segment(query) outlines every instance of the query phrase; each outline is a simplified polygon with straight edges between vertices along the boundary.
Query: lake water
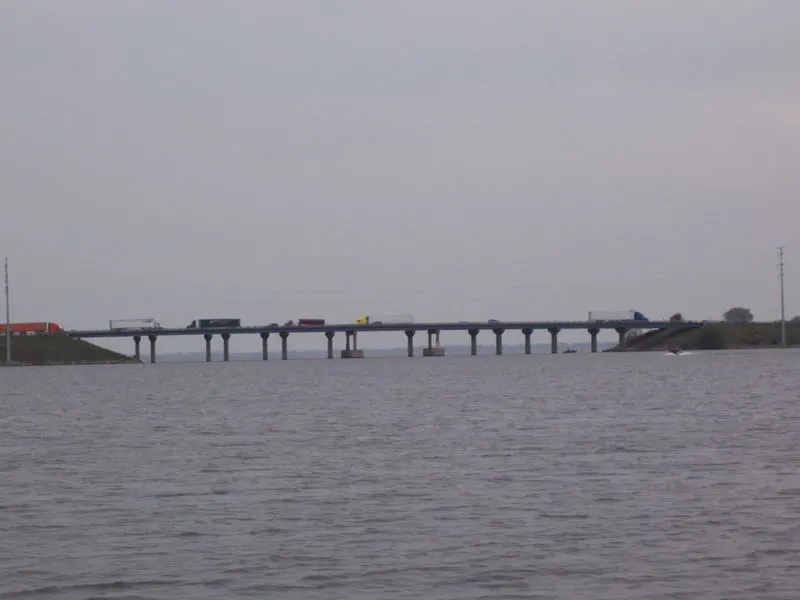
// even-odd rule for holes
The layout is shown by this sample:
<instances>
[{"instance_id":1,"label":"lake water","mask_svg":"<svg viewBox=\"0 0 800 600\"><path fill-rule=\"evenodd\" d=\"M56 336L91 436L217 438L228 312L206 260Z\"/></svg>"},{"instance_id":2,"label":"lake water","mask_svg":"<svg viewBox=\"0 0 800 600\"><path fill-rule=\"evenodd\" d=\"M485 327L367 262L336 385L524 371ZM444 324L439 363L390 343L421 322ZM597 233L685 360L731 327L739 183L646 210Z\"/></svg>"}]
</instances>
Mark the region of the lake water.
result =
<instances>
[{"instance_id":1,"label":"lake water","mask_svg":"<svg viewBox=\"0 0 800 600\"><path fill-rule=\"evenodd\" d=\"M341 360L1 369L0 374L0 598L88 599L515 599L791 599L800 591L800 353L793 351L743 351L675 357L659 354L625 354Z\"/></svg>"}]
</instances>

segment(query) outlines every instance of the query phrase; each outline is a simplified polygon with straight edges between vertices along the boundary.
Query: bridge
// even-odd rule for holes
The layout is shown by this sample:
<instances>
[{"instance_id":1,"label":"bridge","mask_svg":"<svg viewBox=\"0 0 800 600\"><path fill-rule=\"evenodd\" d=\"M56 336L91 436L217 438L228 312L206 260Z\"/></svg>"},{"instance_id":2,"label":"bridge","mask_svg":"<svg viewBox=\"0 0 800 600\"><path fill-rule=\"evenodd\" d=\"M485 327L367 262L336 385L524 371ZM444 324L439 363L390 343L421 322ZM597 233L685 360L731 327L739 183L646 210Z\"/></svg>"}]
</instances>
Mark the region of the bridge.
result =
<instances>
[{"instance_id":1,"label":"bridge","mask_svg":"<svg viewBox=\"0 0 800 600\"><path fill-rule=\"evenodd\" d=\"M551 353L558 354L558 334L563 330L586 330L590 337L592 352L597 352L597 335L602 330L613 330L619 335L619 345L624 344L626 334L633 329L640 330L689 329L701 327L704 323L693 321L659 321L637 320L593 321L488 321L429 322L413 323L330 324L309 326L289 325L248 326L224 328L162 328L127 330L69 330L64 333L73 338L133 338L135 358L141 360L140 343L145 336L150 344L150 362L156 363L156 341L161 336L202 336L205 341L205 354L207 363L211 361L211 341L216 334L223 340L223 360L228 362L230 355L230 339L232 335L258 334L262 339L262 360L268 360L268 341L271 334L277 334L281 341L281 359L288 360L288 339L291 334L323 333L327 339L327 357L331 360L334 356L333 341L336 333L345 333L345 347L341 352L341 358L364 358L364 351L358 348L357 333L372 332L402 332L406 335L408 356L414 357L413 338L418 331L427 333L427 347L423 347L423 356L444 356L444 349L439 342L439 334L443 331L461 331L469 334L471 341L471 355L477 355L477 336L482 331L489 331L495 335L495 354L503 355L503 334L509 331L520 331L524 337L525 354L531 354L531 337L536 330L550 333Z\"/></svg>"}]
</instances>

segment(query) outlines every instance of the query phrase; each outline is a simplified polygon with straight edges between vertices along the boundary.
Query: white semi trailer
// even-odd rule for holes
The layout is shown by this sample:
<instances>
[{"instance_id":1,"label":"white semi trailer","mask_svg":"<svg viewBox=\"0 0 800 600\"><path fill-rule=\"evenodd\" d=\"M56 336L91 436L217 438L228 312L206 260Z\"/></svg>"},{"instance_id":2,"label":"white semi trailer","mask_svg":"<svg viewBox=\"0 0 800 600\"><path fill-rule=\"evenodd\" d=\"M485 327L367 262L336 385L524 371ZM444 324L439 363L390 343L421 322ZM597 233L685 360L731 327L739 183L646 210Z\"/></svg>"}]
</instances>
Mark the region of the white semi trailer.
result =
<instances>
[{"instance_id":1,"label":"white semi trailer","mask_svg":"<svg viewBox=\"0 0 800 600\"><path fill-rule=\"evenodd\" d=\"M153 318L146 318L142 319L125 319L109 320L109 331L149 331L161 329L161 325Z\"/></svg>"},{"instance_id":2,"label":"white semi trailer","mask_svg":"<svg viewBox=\"0 0 800 600\"><path fill-rule=\"evenodd\" d=\"M631 309L632 310L600 310L590 311L588 314L588 320L593 322L606 321L648 321L647 317L639 311Z\"/></svg>"}]
</instances>

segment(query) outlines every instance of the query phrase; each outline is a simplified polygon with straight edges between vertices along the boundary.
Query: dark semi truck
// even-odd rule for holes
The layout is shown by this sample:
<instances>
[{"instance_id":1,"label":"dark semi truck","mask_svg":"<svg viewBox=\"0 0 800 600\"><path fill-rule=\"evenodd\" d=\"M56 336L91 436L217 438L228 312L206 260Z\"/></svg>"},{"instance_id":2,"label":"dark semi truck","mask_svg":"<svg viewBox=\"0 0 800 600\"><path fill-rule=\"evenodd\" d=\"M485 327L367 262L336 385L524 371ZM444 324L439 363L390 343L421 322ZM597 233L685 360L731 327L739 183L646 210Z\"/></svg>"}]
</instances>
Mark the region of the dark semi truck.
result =
<instances>
[{"instance_id":1,"label":"dark semi truck","mask_svg":"<svg viewBox=\"0 0 800 600\"><path fill-rule=\"evenodd\" d=\"M237 318L207 318L205 319L197 319L192 321L187 327L187 329L198 329L221 328L237 328L241 327L241 319Z\"/></svg>"}]
</instances>

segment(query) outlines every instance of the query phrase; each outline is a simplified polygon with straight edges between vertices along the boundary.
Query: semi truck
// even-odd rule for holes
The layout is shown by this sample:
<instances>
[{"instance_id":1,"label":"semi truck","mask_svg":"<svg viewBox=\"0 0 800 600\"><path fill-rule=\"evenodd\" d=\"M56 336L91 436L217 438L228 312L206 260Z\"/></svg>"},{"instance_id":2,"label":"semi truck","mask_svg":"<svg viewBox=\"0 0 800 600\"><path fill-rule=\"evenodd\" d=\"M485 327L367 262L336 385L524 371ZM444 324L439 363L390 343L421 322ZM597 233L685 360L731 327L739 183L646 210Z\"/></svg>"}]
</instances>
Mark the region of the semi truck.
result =
<instances>
[{"instance_id":1,"label":"semi truck","mask_svg":"<svg viewBox=\"0 0 800 600\"><path fill-rule=\"evenodd\" d=\"M63 332L63 328L58 324L53 322L18 322L16 323L10 323L8 327L8 332L13 336L24 335L53 334ZM0 324L0 334L6 335L6 323Z\"/></svg>"},{"instance_id":2,"label":"semi truck","mask_svg":"<svg viewBox=\"0 0 800 600\"><path fill-rule=\"evenodd\" d=\"M161 329L161 325L154 318L144 318L142 319L118 319L109 321L109 331L147 331Z\"/></svg>"},{"instance_id":3,"label":"semi truck","mask_svg":"<svg viewBox=\"0 0 800 600\"><path fill-rule=\"evenodd\" d=\"M241 318L200 318L192 321L186 328L189 329L199 329L222 328L237 328L241 327Z\"/></svg>"},{"instance_id":4,"label":"semi truck","mask_svg":"<svg viewBox=\"0 0 800 600\"><path fill-rule=\"evenodd\" d=\"M300 318L297 322L297 326L302 327L310 327L325 326L325 319L317 318Z\"/></svg>"},{"instance_id":5,"label":"semi truck","mask_svg":"<svg viewBox=\"0 0 800 600\"><path fill-rule=\"evenodd\" d=\"M375 314L373 315L363 315L358 317L355 322L357 324L409 324L413 323L413 316L409 314L399 314L387 315Z\"/></svg>"},{"instance_id":6,"label":"semi truck","mask_svg":"<svg viewBox=\"0 0 800 600\"><path fill-rule=\"evenodd\" d=\"M642 312L631 309L632 310L600 310L590 311L588 314L588 320L597 322L602 321L647 321L649 320Z\"/></svg>"},{"instance_id":7,"label":"semi truck","mask_svg":"<svg viewBox=\"0 0 800 600\"><path fill-rule=\"evenodd\" d=\"M325 325L325 319L315 318L299 318L296 323L293 319L284 322L283 325L285 327L319 327ZM270 326L277 326L277 323L271 323Z\"/></svg>"}]
</instances>

